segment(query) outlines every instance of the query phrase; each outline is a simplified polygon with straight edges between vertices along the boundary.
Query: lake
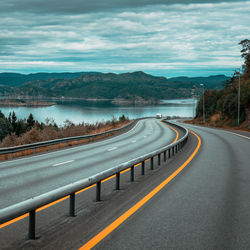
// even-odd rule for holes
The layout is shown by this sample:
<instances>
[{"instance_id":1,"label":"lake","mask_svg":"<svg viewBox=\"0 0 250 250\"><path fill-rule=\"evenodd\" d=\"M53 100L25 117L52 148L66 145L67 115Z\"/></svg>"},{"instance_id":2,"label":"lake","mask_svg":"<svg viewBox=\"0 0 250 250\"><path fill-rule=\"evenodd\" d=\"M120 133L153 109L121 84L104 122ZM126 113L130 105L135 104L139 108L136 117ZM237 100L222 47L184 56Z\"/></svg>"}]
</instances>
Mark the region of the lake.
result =
<instances>
[{"instance_id":1,"label":"lake","mask_svg":"<svg viewBox=\"0 0 250 250\"><path fill-rule=\"evenodd\" d=\"M162 104L158 105L146 106L122 106L114 105L110 103L106 102L95 102L77 101L71 102L67 101L59 102L58 101L56 105L47 107L0 107L0 109L7 117L10 112L14 111L18 119L23 118L21 119L28 118L29 114L32 113L34 117L34 119L40 122L45 122L46 118L54 119L55 122L59 125L63 125L64 121L68 119L74 123L83 123L81 122L92 123L110 120L114 117L117 118L123 115L127 116L132 119L141 117L154 116L158 113L160 113L164 116L194 117L197 100L195 99L177 99L175 100L164 100Z\"/></svg>"}]
</instances>

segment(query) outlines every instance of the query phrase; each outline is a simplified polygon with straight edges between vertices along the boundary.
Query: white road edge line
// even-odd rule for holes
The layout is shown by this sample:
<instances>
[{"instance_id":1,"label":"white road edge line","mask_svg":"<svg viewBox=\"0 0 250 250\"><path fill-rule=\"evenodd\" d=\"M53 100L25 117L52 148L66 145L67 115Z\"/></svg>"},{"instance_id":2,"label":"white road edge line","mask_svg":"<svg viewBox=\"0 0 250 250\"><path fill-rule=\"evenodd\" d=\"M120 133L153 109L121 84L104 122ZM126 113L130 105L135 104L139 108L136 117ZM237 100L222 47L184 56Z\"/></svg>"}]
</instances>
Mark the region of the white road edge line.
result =
<instances>
[{"instance_id":1,"label":"white road edge line","mask_svg":"<svg viewBox=\"0 0 250 250\"><path fill-rule=\"evenodd\" d=\"M244 136L240 134L234 133L235 132L226 131L226 132L240 137L250 140L250 137Z\"/></svg>"},{"instance_id":2,"label":"white road edge line","mask_svg":"<svg viewBox=\"0 0 250 250\"><path fill-rule=\"evenodd\" d=\"M107 150L108 151L112 151L117 149L117 147L114 147Z\"/></svg>"},{"instance_id":3,"label":"white road edge line","mask_svg":"<svg viewBox=\"0 0 250 250\"><path fill-rule=\"evenodd\" d=\"M134 143L137 141L135 140L130 141L133 143Z\"/></svg>"},{"instance_id":4,"label":"white road edge line","mask_svg":"<svg viewBox=\"0 0 250 250\"><path fill-rule=\"evenodd\" d=\"M53 166L57 166L62 165L73 162L75 160L70 160L68 161L67 161L59 163L52 165Z\"/></svg>"},{"instance_id":5,"label":"white road edge line","mask_svg":"<svg viewBox=\"0 0 250 250\"><path fill-rule=\"evenodd\" d=\"M13 162L25 160L33 158L37 158L42 157L46 155L53 154L60 152L62 151L54 151L55 152L51 151L53 152L44 153L40 155L36 155L28 156L24 158L20 159L7 160L7 161L0 162L0 165L8 163L13 163ZM117 138L121 136L123 136L131 132L132 131L138 126L139 122L135 125L136 126L127 132L117 136L115 138ZM104 143L108 140L113 139L113 138L107 138L106 140L98 142L98 141L95 143L100 143L100 144ZM78 149L81 147L85 147L86 145L86 144L84 145L79 145L78 147L74 147ZM64 152L70 150L72 150L72 148L67 149L66 147L66 149L62 149L63 152L64 150Z\"/></svg>"},{"instance_id":6,"label":"white road edge line","mask_svg":"<svg viewBox=\"0 0 250 250\"><path fill-rule=\"evenodd\" d=\"M228 131L224 129L220 129L223 131L227 133L235 135L246 139L250 140L250 137L249 137L239 134L229 131ZM217 130L215 129L219 130L219 128L215 128L205 127L197 125L192 124L188 124L186 125L190 125L197 128L213 129ZM178 122L176 123L181 123L179 122Z\"/></svg>"}]
</instances>

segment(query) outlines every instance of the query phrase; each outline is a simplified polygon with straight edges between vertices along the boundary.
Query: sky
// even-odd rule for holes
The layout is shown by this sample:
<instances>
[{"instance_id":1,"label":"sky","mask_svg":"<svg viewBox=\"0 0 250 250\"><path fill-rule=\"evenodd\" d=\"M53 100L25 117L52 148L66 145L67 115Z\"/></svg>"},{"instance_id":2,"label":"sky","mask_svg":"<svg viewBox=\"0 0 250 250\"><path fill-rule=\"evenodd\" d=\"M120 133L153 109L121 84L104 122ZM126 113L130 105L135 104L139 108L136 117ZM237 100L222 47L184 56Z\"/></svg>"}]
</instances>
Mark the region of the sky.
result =
<instances>
[{"instance_id":1,"label":"sky","mask_svg":"<svg viewBox=\"0 0 250 250\"><path fill-rule=\"evenodd\" d=\"M104 0L100 1L78 0L5 0L0 2L0 72L32 73L37 72L80 72L84 71L113 72L117 73L139 71L143 71L150 74L169 77L180 76L204 76L220 74L231 76L236 68L240 67L243 61L240 55L241 46L237 44L244 39L250 39L250 1L246 0L239 1L201 0Z\"/></svg>"}]
</instances>

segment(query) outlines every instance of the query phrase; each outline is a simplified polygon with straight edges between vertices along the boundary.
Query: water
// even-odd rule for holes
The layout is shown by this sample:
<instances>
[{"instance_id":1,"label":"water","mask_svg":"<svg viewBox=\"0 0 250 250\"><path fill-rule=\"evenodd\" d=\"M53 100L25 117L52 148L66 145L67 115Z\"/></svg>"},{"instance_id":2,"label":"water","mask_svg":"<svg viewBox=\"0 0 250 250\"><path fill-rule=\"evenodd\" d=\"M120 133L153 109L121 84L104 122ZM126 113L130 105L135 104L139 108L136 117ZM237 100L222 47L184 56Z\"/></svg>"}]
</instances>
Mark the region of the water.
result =
<instances>
[{"instance_id":1,"label":"water","mask_svg":"<svg viewBox=\"0 0 250 250\"><path fill-rule=\"evenodd\" d=\"M22 118L22 119L26 118L26 120L31 112L34 117L34 119L40 122L45 122L46 118L52 119L59 125L63 125L66 120L69 120L75 123L75 124L85 122L92 123L110 120L114 117L117 118L123 115L127 116L132 119L141 117L154 116L158 113L160 113L164 116L192 117L195 115L196 99L177 99L175 100L164 100L163 104L159 105L145 106L122 106L112 105L111 103L103 102L100 103L96 102L84 102L80 101L68 102L60 102L53 106L47 107L0 107L0 109L7 117L10 112L14 111L18 119Z\"/></svg>"}]
</instances>

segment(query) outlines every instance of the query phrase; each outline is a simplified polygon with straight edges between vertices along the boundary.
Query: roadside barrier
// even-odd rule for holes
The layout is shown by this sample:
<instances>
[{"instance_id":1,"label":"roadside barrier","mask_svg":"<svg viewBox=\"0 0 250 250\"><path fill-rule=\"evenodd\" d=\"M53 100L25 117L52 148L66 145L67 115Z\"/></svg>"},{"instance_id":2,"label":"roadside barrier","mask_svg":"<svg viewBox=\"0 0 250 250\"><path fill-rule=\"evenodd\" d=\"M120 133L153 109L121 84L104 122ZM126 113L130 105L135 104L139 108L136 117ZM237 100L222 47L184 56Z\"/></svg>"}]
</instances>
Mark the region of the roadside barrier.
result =
<instances>
[{"instance_id":1,"label":"roadside barrier","mask_svg":"<svg viewBox=\"0 0 250 250\"><path fill-rule=\"evenodd\" d=\"M0 225L27 213L29 214L29 225L28 238L35 240L36 238L36 210L41 207L50 203L58 200L64 197L69 196L69 216L73 217L76 216L75 209L75 204L76 192L83 189L96 184L96 201L101 201L101 181L115 175L116 180L115 183L115 189L118 190L120 189L120 176L121 172L125 170L130 169L130 181L133 182L135 178L134 169L135 165L141 165L141 175L144 175L145 168L145 164L146 160L150 159L150 169L153 170L154 168L154 158L157 157L159 166L161 163L161 156L163 153L163 161L166 162L168 153L168 158L170 158L180 151L187 142L189 133L187 129L181 126L164 121L164 122L177 127L185 132L183 136L175 142L152 152L109 169L84 179L75 182L35 197L29 199L2 209L0 211ZM127 125L131 127L131 124Z\"/></svg>"},{"instance_id":2,"label":"roadside barrier","mask_svg":"<svg viewBox=\"0 0 250 250\"><path fill-rule=\"evenodd\" d=\"M70 137L40 142L31 144L12 147L4 148L0 148L0 161L3 160L8 160L19 157L32 154L63 148L68 146L72 146L81 144L95 141L102 138L120 133L130 129L132 127L136 124L139 119L135 120L134 120L128 124L120 128L115 129L96 134L81 136Z\"/></svg>"}]
</instances>

